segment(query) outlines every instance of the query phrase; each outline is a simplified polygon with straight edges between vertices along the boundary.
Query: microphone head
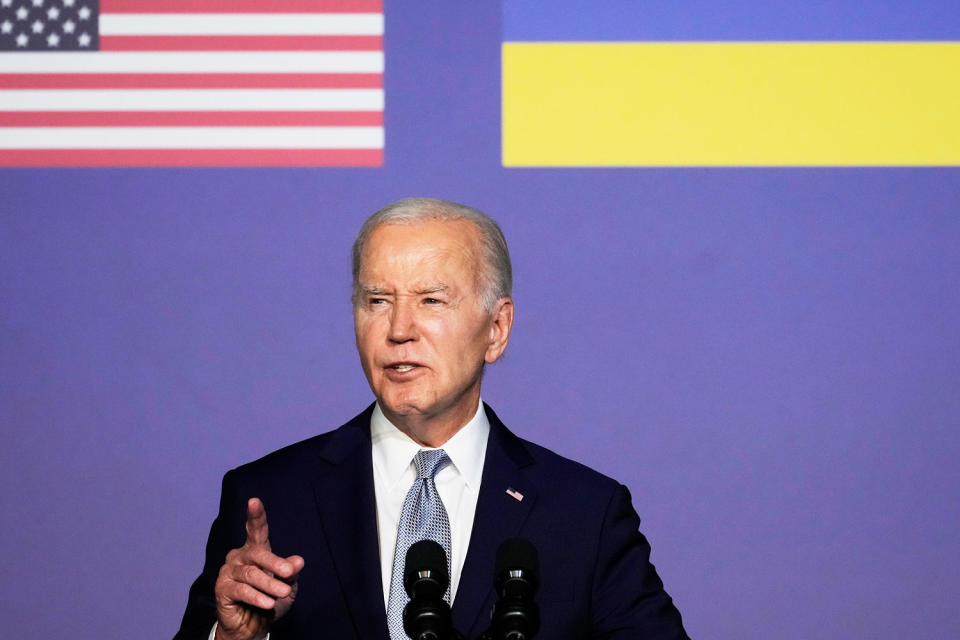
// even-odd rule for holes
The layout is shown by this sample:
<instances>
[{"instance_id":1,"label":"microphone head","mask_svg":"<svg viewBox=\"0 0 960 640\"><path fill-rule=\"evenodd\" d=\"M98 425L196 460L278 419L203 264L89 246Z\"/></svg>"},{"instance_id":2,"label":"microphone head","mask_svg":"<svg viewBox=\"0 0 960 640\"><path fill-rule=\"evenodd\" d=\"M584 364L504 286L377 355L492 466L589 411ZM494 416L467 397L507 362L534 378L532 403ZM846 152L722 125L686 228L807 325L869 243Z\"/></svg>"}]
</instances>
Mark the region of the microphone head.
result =
<instances>
[{"instance_id":1,"label":"microphone head","mask_svg":"<svg viewBox=\"0 0 960 640\"><path fill-rule=\"evenodd\" d=\"M446 554L441 546L435 541L427 539L415 543L408 548L406 555L404 573L404 586L408 595L413 597L413 586L417 585L418 591L427 590L438 593L437 597L442 598L449 583Z\"/></svg>"},{"instance_id":2,"label":"microphone head","mask_svg":"<svg viewBox=\"0 0 960 640\"><path fill-rule=\"evenodd\" d=\"M499 547L496 555L495 572L495 585L498 592L502 595L523 595L531 598L539 586L539 558L537 550L531 542L522 538L512 538L504 541ZM513 593L517 589L521 589L521 593Z\"/></svg>"}]
</instances>

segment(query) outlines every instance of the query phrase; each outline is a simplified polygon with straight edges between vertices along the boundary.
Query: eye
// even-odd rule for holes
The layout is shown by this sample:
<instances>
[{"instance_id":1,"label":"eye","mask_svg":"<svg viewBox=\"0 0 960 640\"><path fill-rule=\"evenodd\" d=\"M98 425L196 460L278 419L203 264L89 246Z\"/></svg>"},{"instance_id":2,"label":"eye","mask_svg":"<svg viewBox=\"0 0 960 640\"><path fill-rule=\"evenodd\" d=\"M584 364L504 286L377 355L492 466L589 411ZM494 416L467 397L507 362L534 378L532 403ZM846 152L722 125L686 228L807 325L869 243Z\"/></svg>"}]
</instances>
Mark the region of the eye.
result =
<instances>
[{"instance_id":1,"label":"eye","mask_svg":"<svg viewBox=\"0 0 960 640\"><path fill-rule=\"evenodd\" d=\"M380 305L386 303L386 300L383 298L369 298L368 300L368 304L372 306Z\"/></svg>"},{"instance_id":2,"label":"eye","mask_svg":"<svg viewBox=\"0 0 960 640\"><path fill-rule=\"evenodd\" d=\"M429 297L424 299L424 303L430 305L434 305L441 304L440 300L436 298Z\"/></svg>"}]
</instances>

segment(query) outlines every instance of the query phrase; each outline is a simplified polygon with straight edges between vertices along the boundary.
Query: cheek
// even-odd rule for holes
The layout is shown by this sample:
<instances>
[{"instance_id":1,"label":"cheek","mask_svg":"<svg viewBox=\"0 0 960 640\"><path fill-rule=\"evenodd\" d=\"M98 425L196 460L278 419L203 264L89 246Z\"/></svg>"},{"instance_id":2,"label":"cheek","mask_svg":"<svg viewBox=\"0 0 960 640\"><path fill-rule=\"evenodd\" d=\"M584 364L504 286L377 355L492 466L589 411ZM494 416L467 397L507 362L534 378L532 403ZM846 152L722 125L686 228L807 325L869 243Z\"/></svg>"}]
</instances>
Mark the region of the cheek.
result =
<instances>
[{"instance_id":1,"label":"cheek","mask_svg":"<svg viewBox=\"0 0 960 640\"><path fill-rule=\"evenodd\" d=\"M358 348L371 349L376 343L377 336L382 334L382 329L379 328L382 323L378 318L367 315L364 315L355 319L354 325L356 340Z\"/></svg>"},{"instance_id":2,"label":"cheek","mask_svg":"<svg viewBox=\"0 0 960 640\"><path fill-rule=\"evenodd\" d=\"M458 324L432 317L429 321L422 323L423 335L429 335L436 350L442 354L449 354L462 352L472 338Z\"/></svg>"},{"instance_id":3,"label":"cheek","mask_svg":"<svg viewBox=\"0 0 960 640\"><path fill-rule=\"evenodd\" d=\"M375 365L377 359L376 350L371 347L372 343L362 335L358 335L357 340L357 349L359 356L360 363L368 379L372 379L372 377L377 377L380 373Z\"/></svg>"},{"instance_id":4,"label":"cheek","mask_svg":"<svg viewBox=\"0 0 960 640\"><path fill-rule=\"evenodd\" d=\"M448 327L443 337L445 348L445 353L449 354L447 361L456 365L457 370L463 368L463 364L472 365L478 364L485 356L488 344L488 332L486 327L464 326Z\"/></svg>"}]
</instances>

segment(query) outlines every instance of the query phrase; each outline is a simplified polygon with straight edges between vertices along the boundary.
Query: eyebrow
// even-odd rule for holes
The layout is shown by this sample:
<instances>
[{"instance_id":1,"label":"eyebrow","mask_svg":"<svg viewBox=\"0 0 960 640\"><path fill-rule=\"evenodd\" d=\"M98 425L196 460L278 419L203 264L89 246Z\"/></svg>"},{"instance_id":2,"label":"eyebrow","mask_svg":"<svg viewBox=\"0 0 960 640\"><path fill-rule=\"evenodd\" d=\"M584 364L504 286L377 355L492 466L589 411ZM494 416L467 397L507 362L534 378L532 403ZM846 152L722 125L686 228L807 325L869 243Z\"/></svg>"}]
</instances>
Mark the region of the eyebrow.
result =
<instances>
[{"instance_id":1,"label":"eyebrow","mask_svg":"<svg viewBox=\"0 0 960 640\"><path fill-rule=\"evenodd\" d=\"M380 287L374 286L361 285L360 290L363 295L387 295L388 291Z\"/></svg>"},{"instance_id":2,"label":"eyebrow","mask_svg":"<svg viewBox=\"0 0 960 640\"><path fill-rule=\"evenodd\" d=\"M438 284L425 287L416 290L415 293L421 295L427 294L436 293L446 292L449 288L448 286L442 283L438 283Z\"/></svg>"},{"instance_id":3,"label":"eyebrow","mask_svg":"<svg viewBox=\"0 0 960 640\"><path fill-rule=\"evenodd\" d=\"M449 291L449 286L443 283L436 283L438 284L427 285L414 290L414 294L418 295L422 295L445 292ZM394 295L391 291L375 285L360 285L360 291L362 295L384 296L389 295Z\"/></svg>"}]
</instances>

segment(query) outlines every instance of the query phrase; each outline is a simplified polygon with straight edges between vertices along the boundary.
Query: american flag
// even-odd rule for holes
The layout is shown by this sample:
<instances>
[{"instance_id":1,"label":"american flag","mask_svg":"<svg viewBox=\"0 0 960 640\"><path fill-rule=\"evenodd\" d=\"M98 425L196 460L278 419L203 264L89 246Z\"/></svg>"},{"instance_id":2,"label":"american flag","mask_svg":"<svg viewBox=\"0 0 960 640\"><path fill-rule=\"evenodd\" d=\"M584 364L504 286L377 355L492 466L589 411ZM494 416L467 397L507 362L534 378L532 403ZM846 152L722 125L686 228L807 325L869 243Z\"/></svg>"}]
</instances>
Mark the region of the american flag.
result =
<instances>
[{"instance_id":1,"label":"american flag","mask_svg":"<svg viewBox=\"0 0 960 640\"><path fill-rule=\"evenodd\" d=\"M0 0L0 166L379 166L383 157L383 0L33 0Z\"/></svg>"},{"instance_id":2,"label":"american flag","mask_svg":"<svg viewBox=\"0 0 960 640\"><path fill-rule=\"evenodd\" d=\"M518 501L522 501L524 497L522 493L511 488L507 488L505 493Z\"/></svg>"}]
</instances>

